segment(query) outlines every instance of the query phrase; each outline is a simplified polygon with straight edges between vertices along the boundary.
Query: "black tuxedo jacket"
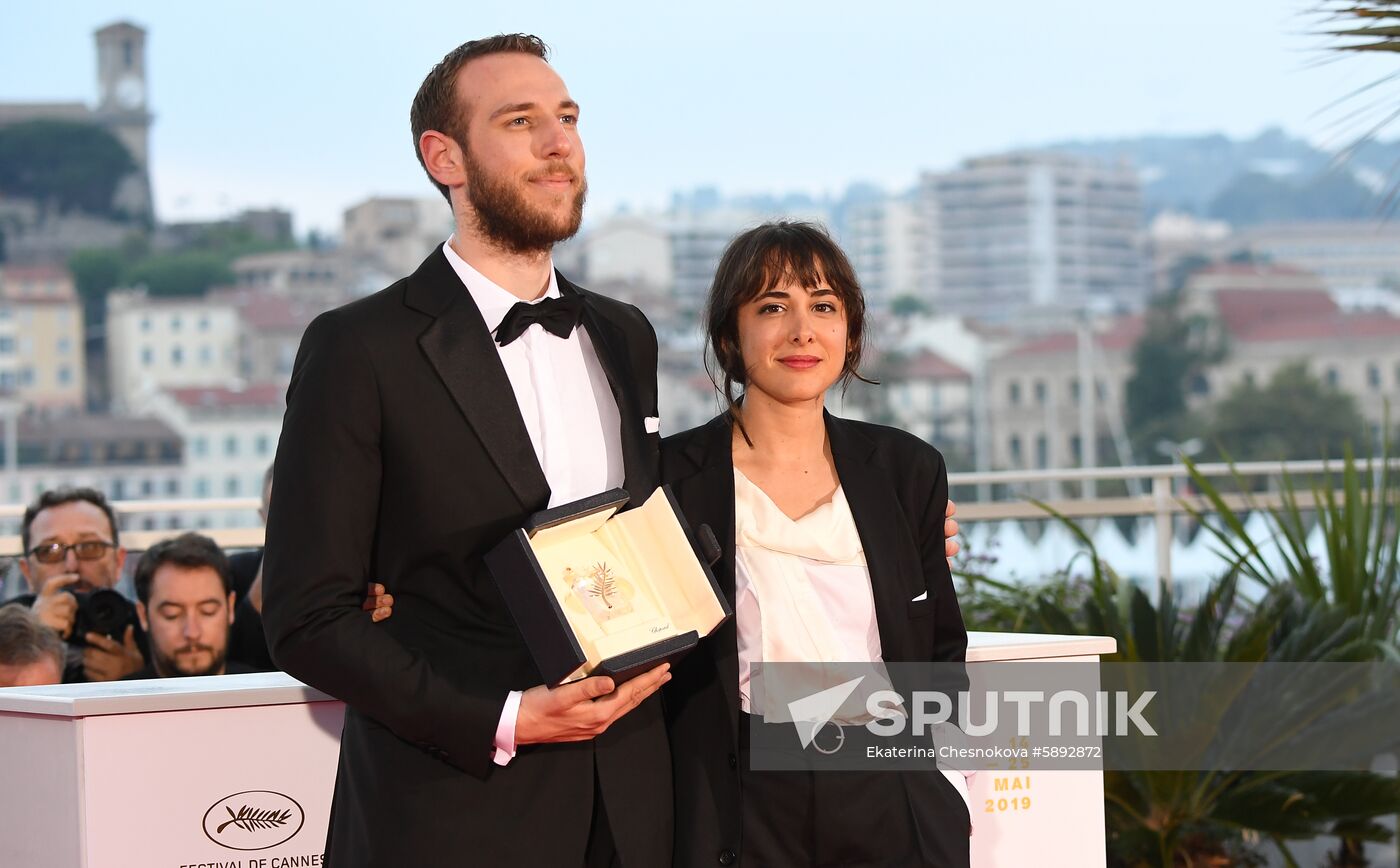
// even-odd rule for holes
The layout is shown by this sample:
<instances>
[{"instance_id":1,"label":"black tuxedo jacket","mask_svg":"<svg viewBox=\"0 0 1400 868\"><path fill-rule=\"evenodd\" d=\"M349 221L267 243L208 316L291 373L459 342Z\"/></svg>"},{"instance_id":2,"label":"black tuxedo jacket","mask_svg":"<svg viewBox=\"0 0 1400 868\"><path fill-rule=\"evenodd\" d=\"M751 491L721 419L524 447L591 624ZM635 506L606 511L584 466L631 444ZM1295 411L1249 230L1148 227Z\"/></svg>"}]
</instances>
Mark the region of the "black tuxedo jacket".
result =
<instances>
[{"instance_id":1,"label":"black tuxedo jacket","mask_svg":"<svg viewBox=\"0 0 1400 868\"><path fill-rule=\"evenodd\" d=\"M507 693L543 682L482 559L483 553L547 503L550 493L492 338L474 302L439 248L413 274L383 291L317 317L306 330L296 360L276 463L265 556L265 626L274 659L286 672L348 703L328 844L329 866L580 865L589 833L597 778L624 866L663 866L671 853L671 785L669 757L659 697L646 702L594 741L524 746L505 768L492 764L494 735ZM646 318L633 307L582 290L559 278L560 291L585 298L584 322L618 401L627 490L640 503L657 485L659 436L645 432L644 417L656 415L656 338ZM375 625L361 607L370 580L382 582L395 598L393 618Z\"/></svg>"},{"instance_id":2,"label":"black tuxedo jacket","mask_svg":"<svg viewBox=\"0 0 1400 868\"><path fill-rule=\"evenodd\" d=\"M903 430L826 416L827 433L836 468L861 538L869 572L883 657L886 662L965 661L967 637L945 556L944 517L948 495L946 469L940 452ZM737 627L732 619L678 665L664 693L672 743L676 798L676 866L710 866L723 851L742 853L739 773L737 767L739 717ZM662 473L691 525L710 524L719 540L723 554L713 573L732 606L735 602L735 522L731 425L723 414L703 426L666 438L662 443ZM911 800L946 815L948 802L948 783L935 773L909 783Z\"/></svg>"}]
</instances>

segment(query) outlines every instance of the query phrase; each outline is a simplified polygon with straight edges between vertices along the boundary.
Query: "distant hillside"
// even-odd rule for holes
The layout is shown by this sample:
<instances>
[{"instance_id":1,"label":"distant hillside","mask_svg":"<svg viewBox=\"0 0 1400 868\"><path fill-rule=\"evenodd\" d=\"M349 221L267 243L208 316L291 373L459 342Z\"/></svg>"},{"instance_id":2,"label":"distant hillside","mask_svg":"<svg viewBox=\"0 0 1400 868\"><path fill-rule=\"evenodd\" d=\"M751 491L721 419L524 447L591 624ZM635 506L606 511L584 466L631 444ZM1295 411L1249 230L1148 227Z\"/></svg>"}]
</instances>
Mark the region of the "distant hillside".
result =
<instances>
[{"instance_id":1,"label":"distant hillside","mask_svg":"<svg viewBox=\"0 0 1400 868\"><path fill-rule=\"evenodd\" d=\"M1400 175L1400 141L1368 143L1339 164L1333 155L1274 127L1249 140L1234 140L1220 134L1197 136L1149 136L1129 139L1056 142L1043 149L1075 154L1108 161L1129 160L1142 172L1147 216L1168 208L1245 224L1266 220L1312 220L1365 219L1381 212L1383 196Z\"/></svg>"}]
</instances>

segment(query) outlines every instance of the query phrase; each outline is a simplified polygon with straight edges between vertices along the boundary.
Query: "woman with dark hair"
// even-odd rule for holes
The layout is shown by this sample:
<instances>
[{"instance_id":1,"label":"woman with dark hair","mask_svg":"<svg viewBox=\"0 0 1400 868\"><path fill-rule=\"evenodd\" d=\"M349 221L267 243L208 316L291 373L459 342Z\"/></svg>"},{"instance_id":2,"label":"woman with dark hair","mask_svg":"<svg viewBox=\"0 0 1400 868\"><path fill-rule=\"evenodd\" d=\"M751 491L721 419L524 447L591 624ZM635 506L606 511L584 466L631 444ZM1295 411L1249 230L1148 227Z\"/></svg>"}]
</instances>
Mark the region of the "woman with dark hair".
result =
<instances>
[{"instance_id":1,"label":"woman with dark hair","mask_svg":"<svg viewBox=\"0 0 1400 868\"><path fill-rule=\"evenodd\" d=\"M719 264L707 305L708 364L728 408L711 422L662 441L662 472L692 526L707 524L716 531L723 553L714 571L736 617L675 667L665 698L671 733L676 801L676 866L967 866L970 822L965 785L957 774L751 770L748 755L749 713L761 713L750 693L749 665L766 661L932 662L964 660L967 638L945 557L944 521L948 495L945 465L938 451L905 431L833 417L824 410L824 396L833 385L859 378L865 331L864 297L847 258L823 230L808 223L774 222L743 232L729 245Z\"/></svg>"}]
</instances>

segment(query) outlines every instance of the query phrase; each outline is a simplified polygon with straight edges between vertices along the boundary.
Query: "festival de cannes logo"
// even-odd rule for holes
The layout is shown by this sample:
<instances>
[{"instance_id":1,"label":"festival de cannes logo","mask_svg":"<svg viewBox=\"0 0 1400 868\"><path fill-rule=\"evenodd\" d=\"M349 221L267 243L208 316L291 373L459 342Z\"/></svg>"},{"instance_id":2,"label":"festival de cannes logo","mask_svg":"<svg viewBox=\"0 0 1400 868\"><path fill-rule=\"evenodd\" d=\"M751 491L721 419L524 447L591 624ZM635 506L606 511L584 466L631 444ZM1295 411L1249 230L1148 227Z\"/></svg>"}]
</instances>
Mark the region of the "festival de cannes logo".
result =
<instances>
[{"instance_id":1,"label":"festival de cannes logo","mask_svg":"<svg viewBox=\"0 0 1400 868\"><path fill-rule=\"evenodd\" d=\"M287 796L276 792L255 790L236 793L221 799L207 810L203 819L203 831L214 843L229 849L246 851L267 849L282 844L296 836L304 824L305 814L299 803Z\"/></svg>"}]
</instances>

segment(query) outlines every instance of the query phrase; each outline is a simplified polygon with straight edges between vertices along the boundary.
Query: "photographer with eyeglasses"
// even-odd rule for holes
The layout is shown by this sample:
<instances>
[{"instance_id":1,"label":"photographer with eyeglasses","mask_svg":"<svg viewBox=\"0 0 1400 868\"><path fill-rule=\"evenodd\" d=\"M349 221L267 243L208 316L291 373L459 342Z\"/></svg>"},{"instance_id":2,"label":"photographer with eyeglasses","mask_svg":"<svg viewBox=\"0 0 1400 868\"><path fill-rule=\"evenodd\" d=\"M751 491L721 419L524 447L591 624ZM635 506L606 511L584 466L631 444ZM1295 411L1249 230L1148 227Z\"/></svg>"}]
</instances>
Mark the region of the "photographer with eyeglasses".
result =
<instances>
[{"instance_id":1,"label":"photographer with eyeglasses","mask_svg":"<svg viewBox=\"0 0 1400 868\"><path fill-rule=\"evenodd\" d=\"M28 606L40 623L53 630L68 643L68 662L64 674L64 682L115 681L145 667L144 641L133 604L114 590L127 553L119 544L115 514L102 493L89 488L64 488L45 492L24 512L21 533L24 555L19 566L32 591L6 603Z\"/></svg>"}]
</instances>

